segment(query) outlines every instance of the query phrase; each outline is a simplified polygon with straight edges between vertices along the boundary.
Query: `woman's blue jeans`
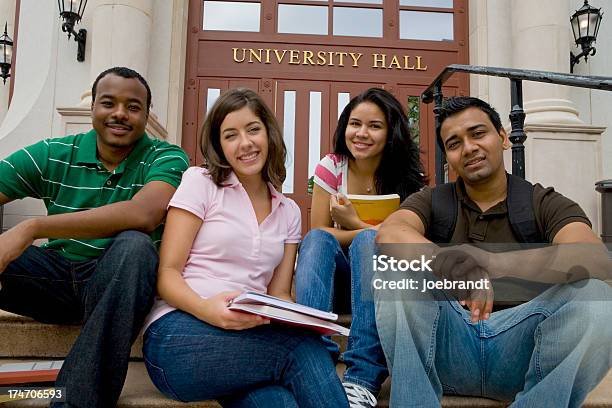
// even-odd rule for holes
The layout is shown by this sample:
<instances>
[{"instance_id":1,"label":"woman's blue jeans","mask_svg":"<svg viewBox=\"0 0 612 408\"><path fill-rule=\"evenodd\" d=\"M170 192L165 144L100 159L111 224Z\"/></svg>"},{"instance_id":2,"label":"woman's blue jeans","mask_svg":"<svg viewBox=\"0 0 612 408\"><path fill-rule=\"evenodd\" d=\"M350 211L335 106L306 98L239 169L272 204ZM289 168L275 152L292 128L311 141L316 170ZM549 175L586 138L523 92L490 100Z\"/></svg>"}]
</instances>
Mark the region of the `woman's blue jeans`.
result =
<instances>
[{"instance_id":1,"label":"woman's blue jeans","mask_svg":"<svg viewBox=\"0 0 612 408\"><path fill-rule=\"evenodd\" d=\"M226 408L281 408L303 408L348 407L348 401L336 372L333 362L319 337L297 328L273 324L260 326L246 330L225 330L208 324L183 311L176 310L163 316L152 324L145 332L143 351L146 367L153 382L162 393L172 399L186 402L216 399Z\"/></svg>"},{"instance_id":2,"label":"woman's blue jeans","mask_svg":"<svg viewBox=\"0 0 612 408\"><path fill-rule=\"evenodd\" d=\"M376 252L375 237L377 232L371 229L365 230L357 234L350 245L347 256L343 251L339 243L333 235L323 230L316 229L309 232L301 242L296 271L296 294L298 303L326 311L346 312L341 304L350 298L350 310L352 314L352 324L347 349L342 358L347 367L344 376L344 380L365 387L375 395L379 392L382 384L388 375L385 360L376 329L374 304L371 288L371 281L373 276L372 259ZM329 351L334 355L339 355L338 346L330 338L324 338Z\"/></svg>"}]
</instances>

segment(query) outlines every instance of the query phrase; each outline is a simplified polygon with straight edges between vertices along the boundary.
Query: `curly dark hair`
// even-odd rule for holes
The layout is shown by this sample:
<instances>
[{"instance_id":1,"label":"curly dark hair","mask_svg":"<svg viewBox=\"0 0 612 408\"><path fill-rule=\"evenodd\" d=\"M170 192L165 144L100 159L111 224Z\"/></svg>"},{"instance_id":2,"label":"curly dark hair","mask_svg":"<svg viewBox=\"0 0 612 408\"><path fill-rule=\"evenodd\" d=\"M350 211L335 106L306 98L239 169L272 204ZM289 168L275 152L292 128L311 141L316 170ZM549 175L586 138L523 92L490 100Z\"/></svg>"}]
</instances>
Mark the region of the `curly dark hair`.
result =
<instances>
[{"instance_id":1,"label":"curly dark hair","mask_svg":"<svg viewBox=\"0 0 612 408\"><path fill-rule=\"evenodd\" d=\"M248 88L235 88L227 91L220 96L208 113L200 133L200 147L205 161L203 166L208 169L213 181L219 186L223 185L232 171L231 167L223 154L220 138L220 131L221 125L227 115L246 106L261 120L266 129L268 137L268 155L262 171L262 176L265 181L271 183L276 189L280 189L286 176L285 162L286 154L286 149L280 128L274 115L258 94Z\"/></svg>"},{"instance_id":2,"label":"curly dark hair","mask_svg":"<svg viewBox=\"0 0 612 408\"><path fill-rule=\"evenodd\" d=\"M388 131L387 138L380 163L374 175L375 186L377 194L399 194L402 201L411 194L420 190L426 184L426 179L420 159L419 149L411 137L407 116L400 102L388 91L378 88L370 88L352 99L340 115L334 137L334 153L344 155L354 160L353 156L347 147L345 134L351 113L356 106L364 102L370 102L379 107L385 116Z\"/></svg>"}]
</instances>

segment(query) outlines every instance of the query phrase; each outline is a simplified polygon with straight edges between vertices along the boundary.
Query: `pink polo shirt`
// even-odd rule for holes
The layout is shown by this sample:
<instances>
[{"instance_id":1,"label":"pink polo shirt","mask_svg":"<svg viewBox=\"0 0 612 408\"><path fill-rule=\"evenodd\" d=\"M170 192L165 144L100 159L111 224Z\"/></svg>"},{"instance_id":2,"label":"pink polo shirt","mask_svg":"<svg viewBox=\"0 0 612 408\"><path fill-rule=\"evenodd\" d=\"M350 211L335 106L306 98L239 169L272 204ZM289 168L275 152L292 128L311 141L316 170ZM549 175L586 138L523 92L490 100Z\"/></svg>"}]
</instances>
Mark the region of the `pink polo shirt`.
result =
<instances>
[{"instance_id":1,"label":"pink polo shirt","mask_svg":"<svg viewBox=\"0 0 612 408\"><path fill-rule=\"evenodd\" d=\"M272 211L259 226L252 205L247 193L233 172L223 186L219 187L213 181L205 168L191 167L184 173L181 183L170 202L169 206L183 209L192 213L204 221L195 238L182 274L187 284L201 297L206 298L224 291L254 291L266 293L268 285L284 254L284 243L299 243L301 236L301 217L300 210L296 203L275 190L272 185L268 184L272 199ZM145 330L153 322L165 314L176 309L157 297L150 313L145 322Z\"/></svg>"}]
</instances>

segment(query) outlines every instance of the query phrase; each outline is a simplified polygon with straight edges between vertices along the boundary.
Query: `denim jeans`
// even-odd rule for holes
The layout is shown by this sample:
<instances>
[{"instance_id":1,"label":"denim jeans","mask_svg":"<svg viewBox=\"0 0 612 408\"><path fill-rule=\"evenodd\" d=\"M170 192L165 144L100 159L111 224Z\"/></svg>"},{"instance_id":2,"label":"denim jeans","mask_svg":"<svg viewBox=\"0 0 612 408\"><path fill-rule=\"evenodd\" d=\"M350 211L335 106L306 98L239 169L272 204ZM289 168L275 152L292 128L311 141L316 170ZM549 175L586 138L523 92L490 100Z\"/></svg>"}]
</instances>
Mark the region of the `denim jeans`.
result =
<instances>
[{"instance_id":1,"label":"denim jeans","mask_svg":"<svg viewBox=\"0 0 612 408\"><path fill-rule=\"evenodd\" d=\"M1 273L0 308L7 311L31 317L41 322L59 324L84 324L76 341L66 357L56 382L56 387L66 387L66 403L55 403L52 407L112 407L116 405L126 376L131 346L139 333L153 300L158 260L157 252L149 236L135 231L128 231L118 234L112 244L99 258L82 262L72 262L53 251L31 246Z\"/></svg>"},{"instance_id":2,"label":"denim jeans","mask_svg":"<svg viewBox=\"0 0 612 408\"><path fill-rule=\"evenodd\" d=\"M309 232L301 242L296 271L296 299L298 303L326 311L344 312L339 306L343 300L350 299L350 310L352 314L352 323L347 349L342 358L346 366L344 380L363 386L376 395L388 374L382 349L376 332L374 305L370 284L373 275L372 258L376 251L374 230L365 230L357 234L350 245L347 258L339 243L333 235L323 230L316 229ZM326 345L332 354L338 354L338 347L330 338L325 338Z\"/></svg>"},{"instance_id":3,"label":"denim jeans","mask_svg":"<svg viewBox=\"0 0 612 408\"><path fill-rule=\"evenodd\" d=\"M147 369L154 384L163 394L172 399L182 401L199 401L216 399L226 408L266 407L271 408L281 407L298 408L348 407L348 402L332 361L319 337L299 329L282 325L271 324L245 330L225 330L208 324L183 311L175 310L155 321L145 332L143 352Z\"/></svg>"},{"instance_id":4,"label":"denim jeans","mask_svg":"<svg viewBox=\"0 0 612 408\"><path fill-rule=\"evenodd\" d=\"M442 394L480 396L513 402L512 407L579 407L588 394L608 372L612 358L612 288L605 282L598 280L585 280L564 285L555 285L531 301L518 306L492 313L489 320L472 324L468 312L443 292L434 290L423 293L418 290L376 291L376 317L380 338L391 372L391 407L439 407ZM419 282L424 276L414 275ZM381 279L390 279L386 273ZM436 279L429 275L426 279Z\"/></svg>"}]
</instances>

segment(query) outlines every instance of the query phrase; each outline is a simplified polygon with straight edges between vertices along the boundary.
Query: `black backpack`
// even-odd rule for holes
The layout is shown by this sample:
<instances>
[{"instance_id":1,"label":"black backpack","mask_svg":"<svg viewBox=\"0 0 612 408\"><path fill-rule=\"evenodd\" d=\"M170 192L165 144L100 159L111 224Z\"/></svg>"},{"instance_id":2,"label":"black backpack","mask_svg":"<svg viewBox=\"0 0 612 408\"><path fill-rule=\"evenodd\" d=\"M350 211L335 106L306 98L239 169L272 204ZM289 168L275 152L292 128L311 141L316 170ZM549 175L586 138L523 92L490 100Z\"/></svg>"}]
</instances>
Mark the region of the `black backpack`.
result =
<instances>
[{"instance_id":1,"label":"black backpack","mask_svg":"<svg viewBox=\"0 0 612 408\"><path fill-rule=\"evenodd\" d=\"M533 206L533 185L522 178L508 174L508 187L507 202L509 222L514 233L521 243L540 243L544 242L536 221ZM455 191L456 187L454 182L436 186L432 191L432 221L425 236L434 243L450 243L455 229L459 206Z\"/></svg>"}]
</instances>

